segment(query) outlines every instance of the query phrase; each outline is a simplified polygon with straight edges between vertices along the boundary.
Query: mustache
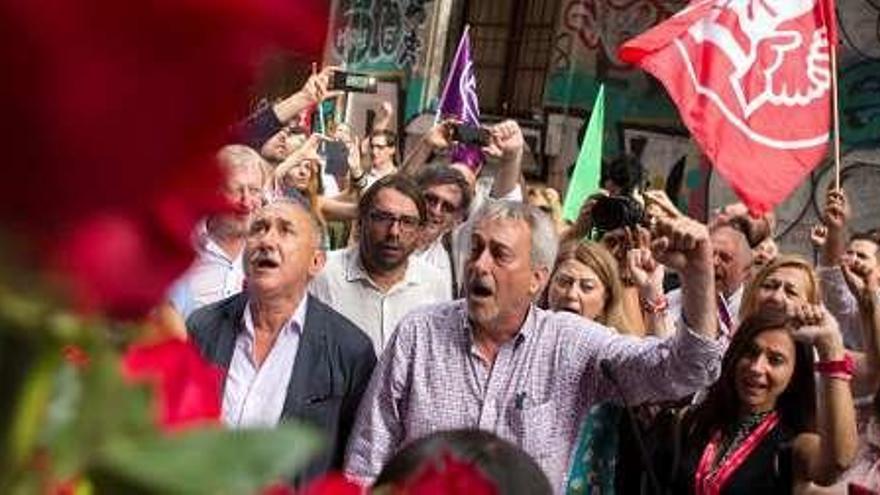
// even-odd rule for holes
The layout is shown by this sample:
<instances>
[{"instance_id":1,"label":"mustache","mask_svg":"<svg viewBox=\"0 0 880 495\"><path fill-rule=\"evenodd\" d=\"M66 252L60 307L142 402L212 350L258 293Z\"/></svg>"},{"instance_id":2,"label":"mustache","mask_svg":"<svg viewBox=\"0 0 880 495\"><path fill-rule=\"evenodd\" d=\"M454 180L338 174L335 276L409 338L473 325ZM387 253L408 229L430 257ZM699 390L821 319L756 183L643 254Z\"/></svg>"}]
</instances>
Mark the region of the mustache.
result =
<instances>
[{"instance_id":1,"label":"mustache","mask_svg":"<svg viewBox=\"0 0 880 495\"><path fill-rule=\"evenodd\" d=\"M281 262L279 253L271 247L259 247L253 251L249 257L249 262L254 265L259 266L273 265L274 266L280 265Z\"/></svg>"},{"instance_id":2,"label":"mustache","mask_svg":"<svg viewBox=\"0 0 880 495\"><path fill-rule=\"evenodd\" d=\"M394 241L388 242L390 241L385 241L387 242L381 242L377 244L376 243L376 248L381 249L388 248L399 249L403 249L403 247L400 242Z\"/></svg>"},{"instance_id":3,"label":"mustache","mask_svg":"<svg viewBox=\"0 0 880 495\"><path fill-rule=\"evenodd\" d=\"M493 293L494 291L491 284L484 280L480 278L471 278L468 283L468 287L470 292L478 295L488 295Z\"/></svg>"}]
</instances>

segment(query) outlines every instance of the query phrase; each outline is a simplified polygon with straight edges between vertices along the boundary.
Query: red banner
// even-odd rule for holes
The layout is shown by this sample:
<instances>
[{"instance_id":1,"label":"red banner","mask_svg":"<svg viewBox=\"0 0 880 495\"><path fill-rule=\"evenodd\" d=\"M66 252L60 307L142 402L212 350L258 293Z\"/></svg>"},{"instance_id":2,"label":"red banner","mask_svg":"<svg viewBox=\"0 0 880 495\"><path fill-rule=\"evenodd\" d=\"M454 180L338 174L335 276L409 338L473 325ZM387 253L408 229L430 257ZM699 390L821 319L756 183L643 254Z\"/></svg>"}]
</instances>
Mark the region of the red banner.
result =
<instances>
[{"instance_id":1,"label":"red banner","mask_svg":"<svg viewBox=\"0 0 880 495\"><path fill-rule=\"evenodd\" d=\"M704 0L694 2L680 13L623 45L619 54L622 60L640 66L663 83L692 135L718 171L754 213L766 212L785 199L825 156L829 137L831 85L830 49L836 42L833 8L823 0Z\"/></svg>"}]
</instances>

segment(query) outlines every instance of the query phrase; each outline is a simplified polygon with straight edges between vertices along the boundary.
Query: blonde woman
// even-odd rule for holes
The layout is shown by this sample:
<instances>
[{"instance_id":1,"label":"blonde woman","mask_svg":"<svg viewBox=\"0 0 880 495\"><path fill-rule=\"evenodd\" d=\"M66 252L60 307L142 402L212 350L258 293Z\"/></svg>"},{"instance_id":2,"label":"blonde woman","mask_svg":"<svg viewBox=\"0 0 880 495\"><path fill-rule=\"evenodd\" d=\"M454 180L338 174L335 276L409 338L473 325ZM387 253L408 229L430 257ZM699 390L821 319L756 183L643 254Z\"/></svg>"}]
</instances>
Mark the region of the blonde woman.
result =
<instances>
[{"instance_id":1,"label":"blonde woman","mask_svg":"<svg viewBox=\"0 0 880 495\"><path fill-rule=\"evenodd\" d=\"M557 311L567 311L598 322L626 334L634 326L624 309L624 290L616 260L607 249L597 243L587 241L564 245L560 251L548 286L547 301L549 309ZM593 406L583 422L568 477L567 493L614 493L614 466L617 457L618 443L617 426L622 408L608 402Z\"/></svg>"}]
</instances>

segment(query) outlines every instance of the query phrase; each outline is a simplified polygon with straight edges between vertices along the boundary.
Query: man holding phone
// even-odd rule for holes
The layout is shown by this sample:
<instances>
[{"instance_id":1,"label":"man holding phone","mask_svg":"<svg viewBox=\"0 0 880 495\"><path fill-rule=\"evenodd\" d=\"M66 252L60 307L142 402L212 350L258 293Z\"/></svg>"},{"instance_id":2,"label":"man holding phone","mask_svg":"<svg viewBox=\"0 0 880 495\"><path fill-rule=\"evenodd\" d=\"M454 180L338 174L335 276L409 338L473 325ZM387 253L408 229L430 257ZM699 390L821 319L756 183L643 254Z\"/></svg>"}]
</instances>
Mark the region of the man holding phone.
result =
<instances>
[{"instance_id":1,"label":"man holding phone","mask_svg":"<svg viewBox=\"0 0 880 495\"><path fill-rule=\"evenodd\" d=\"M437 124L426 133L403 163L403 172L415 175L428 199L429 225L436 224L436 228L427 228L419 255L448 274L455 295L461 290L461 278L466 251L459 226L473 213L489 200L523 201L523 196L520 181L524 141L521 129L515 121L509 120L487 127L468 127L450 119ZM428 171L435 166L451 168L463 179L468 186L465 191L449 175ZM449 164L436 164L425 167L431 155L451 150ZM494 172L480 176L482 161L487 155L496 162Z\"/></svg>"}]
</instances>

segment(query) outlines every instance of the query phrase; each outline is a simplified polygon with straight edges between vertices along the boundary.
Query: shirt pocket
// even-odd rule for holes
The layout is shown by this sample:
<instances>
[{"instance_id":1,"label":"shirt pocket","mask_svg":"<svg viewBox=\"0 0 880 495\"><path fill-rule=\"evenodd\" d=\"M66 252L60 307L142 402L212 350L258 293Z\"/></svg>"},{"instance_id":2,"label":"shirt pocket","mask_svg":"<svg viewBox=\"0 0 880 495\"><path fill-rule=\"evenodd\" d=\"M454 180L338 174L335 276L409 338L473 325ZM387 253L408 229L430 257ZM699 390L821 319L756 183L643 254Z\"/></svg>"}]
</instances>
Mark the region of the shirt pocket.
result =
<instances>
[{"instance_id":1,"label":"shirt pocket","mask_svg":"<svg viewBox=\"0 0 880 495\"><path fill-rule=\"evenodd\" d=\"M521 409L514 407L512 419L514 433L519 437L521 446L527 453L540 462L550 459L560 451L557 444L561 441L558 434L558 427L556 403L553 399L542 403L526 407Z\"/></svg>"}]
</instances>

